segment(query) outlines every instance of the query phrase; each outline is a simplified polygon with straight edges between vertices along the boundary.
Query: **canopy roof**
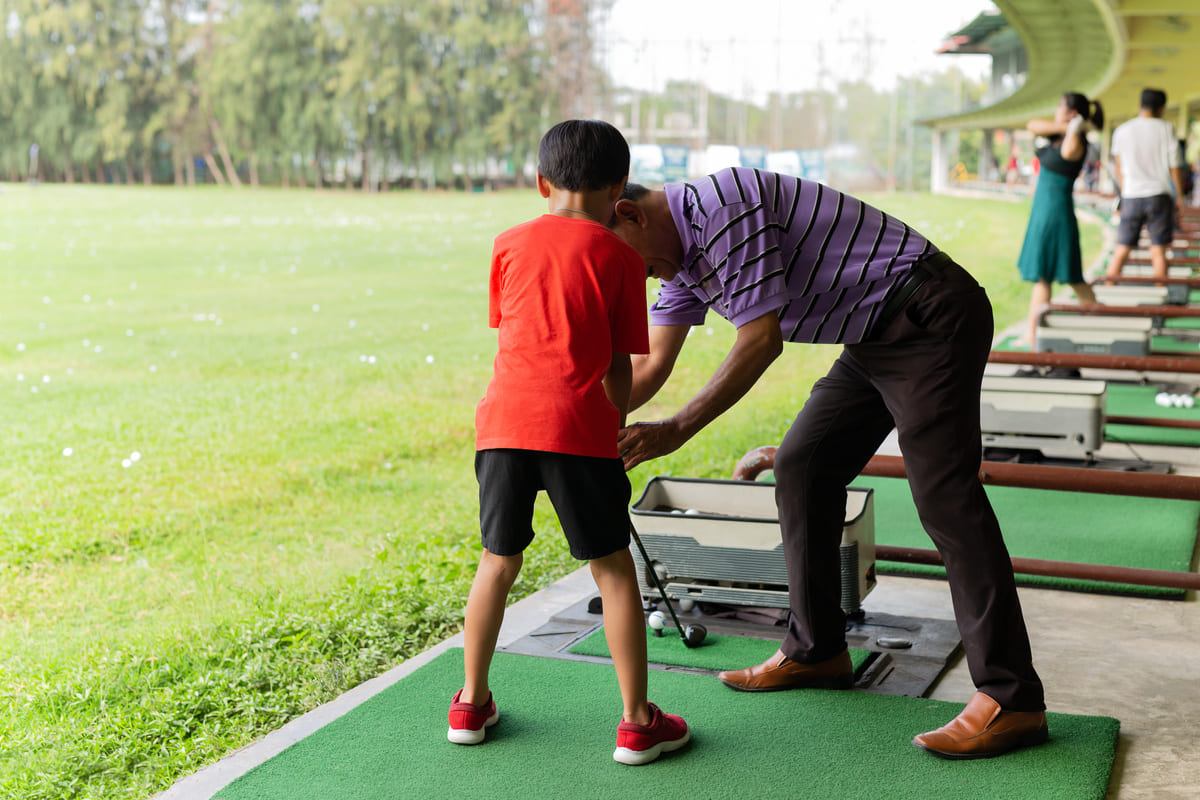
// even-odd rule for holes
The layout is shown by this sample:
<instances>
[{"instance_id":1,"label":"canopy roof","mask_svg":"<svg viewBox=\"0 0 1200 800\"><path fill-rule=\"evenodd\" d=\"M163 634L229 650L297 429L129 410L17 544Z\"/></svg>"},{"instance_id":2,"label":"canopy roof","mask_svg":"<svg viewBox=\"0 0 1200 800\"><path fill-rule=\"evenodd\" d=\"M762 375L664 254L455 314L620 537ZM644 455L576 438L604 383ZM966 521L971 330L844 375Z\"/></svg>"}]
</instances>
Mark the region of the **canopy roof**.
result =
<instances>
[{"instance_id":1,"label":"canopy roof","mask_svg":"<svg viewBox=\"0 0 1200 800\"><path fill-rule=\"evenodd\" d=\"M1101 102L1110 120L1136 116L1141 90L1147 86L1165 90L1168 96L1167 118L1177 117L1182 106L1195 108L1200 102L1200 0L993 0L1003 16L1021 38L1028 57L1028 75L1025 84L1012 95L991 106L963 114L932 120L928 124L940 129L1023 127L1030 118L1050 116L1065 91L1077 91ZM982 15L952 37L942 49L946 52L987 52L971 45L980 46L995 29L994 17Z\"/></svg>"}]
</instances>

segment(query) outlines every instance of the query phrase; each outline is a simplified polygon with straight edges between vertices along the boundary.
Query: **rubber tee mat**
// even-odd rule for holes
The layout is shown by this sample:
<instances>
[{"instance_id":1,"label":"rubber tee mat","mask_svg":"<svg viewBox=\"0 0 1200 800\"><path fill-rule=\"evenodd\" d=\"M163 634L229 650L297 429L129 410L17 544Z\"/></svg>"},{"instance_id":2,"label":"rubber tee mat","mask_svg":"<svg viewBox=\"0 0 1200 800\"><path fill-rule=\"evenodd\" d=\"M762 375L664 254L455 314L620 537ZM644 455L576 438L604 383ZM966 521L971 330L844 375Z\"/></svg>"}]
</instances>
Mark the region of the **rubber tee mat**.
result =
<instances>
[{"instance_id":1,"label":"rubber tee mat","mask_svg":"<svg viewBox=\"0 0 1200 800\"><path fill-rule=\"evenodd\" d=\"M738 669L765 661L779 649L778 641L709 633L699 647L686 647L674 628L667 627L663 636L656 636L648 630L647 635L648 660L653 663L696 668L716 671ZM567 650L573 654L609 658L610 654L602 627L572 646ZM856 674L871 655L870 651L850 648L849 653Z\"/></svg>"}]
</instances>

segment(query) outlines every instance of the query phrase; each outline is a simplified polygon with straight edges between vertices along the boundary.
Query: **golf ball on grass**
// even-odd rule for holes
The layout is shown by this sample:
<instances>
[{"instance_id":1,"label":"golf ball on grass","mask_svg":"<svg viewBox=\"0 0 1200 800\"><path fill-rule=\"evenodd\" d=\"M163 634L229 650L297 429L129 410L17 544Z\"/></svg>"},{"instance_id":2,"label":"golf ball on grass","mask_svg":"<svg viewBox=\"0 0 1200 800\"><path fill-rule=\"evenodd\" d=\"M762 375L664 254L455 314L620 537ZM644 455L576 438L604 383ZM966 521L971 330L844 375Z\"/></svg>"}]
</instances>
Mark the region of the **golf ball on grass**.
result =
<instances>
[{"instance_id":1,"label":"golf ball on grass","mask_svg":"<svg viewBox=\"0 0 1200 800\"><path fill-rule=\"evenodd\" d=\"M665 615L660 611L653 611L648 618L648 625L654 632L655 636L662 636L665 625Z\"/></svg>"}]
</instances>

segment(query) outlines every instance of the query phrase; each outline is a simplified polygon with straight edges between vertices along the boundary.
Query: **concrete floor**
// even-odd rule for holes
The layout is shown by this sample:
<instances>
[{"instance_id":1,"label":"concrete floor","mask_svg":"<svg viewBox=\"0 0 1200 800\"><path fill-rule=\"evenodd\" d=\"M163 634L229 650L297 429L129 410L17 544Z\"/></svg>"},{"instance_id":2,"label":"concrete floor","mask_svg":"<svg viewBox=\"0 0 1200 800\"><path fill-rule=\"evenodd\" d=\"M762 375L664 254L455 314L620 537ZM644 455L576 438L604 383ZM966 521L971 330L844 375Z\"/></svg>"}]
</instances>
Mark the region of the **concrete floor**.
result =
<instances>
[{"instance_id":1,"label":"concrete floor","mask_svg":"<svg viewBox=\"0 0 1200 800\"><path fill-rule=\"evenodd\" d=\"M1195 677L1200 660L1200 606L1193 591L1182 601L1144 599L1022 587L1020 593L1037 667L1046 686L1048 711L1110 716L1121 721L1118 749L1106 800L1197 800L1200 796L1200 749L1192 726L1200 716L1200 681ZM461 634L310 713L218 763L178 782L154 800L206 800L232 779L272 756L462 641ZM586 567L509 608L499 646L508 647L569 607L598 593ZM866 611L938 619L953 619L948 589L942 580L883 576L863 604ZM1119 459L1135 457L1172 463L1177 473L1200 476L1200 450L1139 446L1134 454L1124 445L1105 445L1098 456ZM959 656L943 674L929 695L936 699L965 703L974 691L965 663ZM1153 375L1152 379L1197 384L1200 375Z\"/></svg>"}]
</instances>

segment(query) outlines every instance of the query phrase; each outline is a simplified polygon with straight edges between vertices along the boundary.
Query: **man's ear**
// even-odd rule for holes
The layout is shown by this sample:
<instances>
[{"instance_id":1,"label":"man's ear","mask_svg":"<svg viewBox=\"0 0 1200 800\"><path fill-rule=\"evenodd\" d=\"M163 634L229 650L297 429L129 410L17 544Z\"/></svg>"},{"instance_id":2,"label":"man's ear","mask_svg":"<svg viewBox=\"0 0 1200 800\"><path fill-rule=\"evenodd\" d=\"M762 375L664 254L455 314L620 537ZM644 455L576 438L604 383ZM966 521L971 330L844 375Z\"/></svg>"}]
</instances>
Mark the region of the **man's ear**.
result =
<instances>
[{"instance_id":1,"label":"man's ear","mask_svg":"<svg viewBox=\"0 0 1200 800\"><path fill-rule=\"evenodd\" d=\"M635 201L628 199L622 199L617 201L614 207L614 216L617 222L624 221L630 222L641 227L645 218L644 213L640 207Z\"/></svg>"}]
</instances>

